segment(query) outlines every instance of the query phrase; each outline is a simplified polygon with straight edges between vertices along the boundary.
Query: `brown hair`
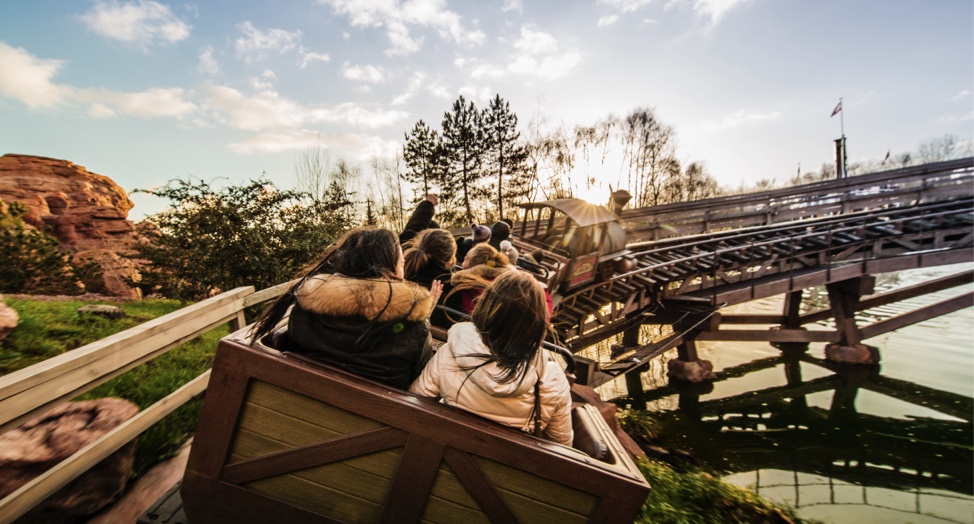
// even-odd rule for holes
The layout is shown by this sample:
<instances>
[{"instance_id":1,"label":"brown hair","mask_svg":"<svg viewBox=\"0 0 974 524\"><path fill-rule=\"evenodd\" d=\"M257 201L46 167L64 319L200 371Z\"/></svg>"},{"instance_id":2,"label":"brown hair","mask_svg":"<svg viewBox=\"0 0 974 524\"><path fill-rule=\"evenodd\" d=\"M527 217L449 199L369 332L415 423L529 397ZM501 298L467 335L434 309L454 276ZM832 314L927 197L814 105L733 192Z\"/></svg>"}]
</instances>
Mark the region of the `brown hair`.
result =
<instances>
[{"instance_id":1,"label":"brown hair","mask_svg":"<svg viewBox=\"0 0 974 524\"><path fill-rule=\"evenodd\" d=\"M299 280L294 284L262 313L252 328L253 343L270 333L283 318L288 309L296 302L295 293L308 278L321 273L340 274L348 277L365 279L370 278L397 279L396 272L399 256L399 244L396 235L387 229L372 227L358 227L349 230L323 252L321 257L298 274Z\"/></svg>"},{"instance_id":2,"label":"brown hair","mask_svg":"<svg viewBox=\"0 0 974 524\"><path fill-rule=\"evenodd\" d=\"M538 281L528 273L514 270L506 272L496 278L484 292L472 315L472 320L485 344L490 350L489 361L495 362L504 372L496 379L502 383L524 379L530 361L534 358L542 343L548 330L547 308L544 291Z\"/></svg>"},{"instance_id":3,"label":"brown hair","mask_svg":"<svg viewBox=\"0 0 974 524\"><path fill-rule=\"evenodd\" d=\"M425 267L435 262L443 271L448 271L456 263L456 242L450 232L443 229L427 229L422 231L405 245L404 258L404 264L405 274L407 279L417 274Z\"/></svg>"}]
</instances>

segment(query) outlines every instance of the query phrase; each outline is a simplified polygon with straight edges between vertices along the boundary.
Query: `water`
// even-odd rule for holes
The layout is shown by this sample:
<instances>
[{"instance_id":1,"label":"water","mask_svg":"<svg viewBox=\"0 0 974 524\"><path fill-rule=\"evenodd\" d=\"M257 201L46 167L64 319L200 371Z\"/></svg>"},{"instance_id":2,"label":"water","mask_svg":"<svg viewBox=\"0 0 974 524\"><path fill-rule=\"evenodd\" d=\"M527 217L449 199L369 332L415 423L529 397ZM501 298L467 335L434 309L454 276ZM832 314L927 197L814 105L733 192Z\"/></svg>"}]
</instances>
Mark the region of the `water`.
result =
<instances>
[{"instance_id":1,"label":"water","mask_svg":"<svg viewBox=\"0 0 974 524\"><path fill-rule=\"evenodd\" d=\"M879 348L882 361L878 367L834 366L824 363L824 343L812 343L806 353L781 350L762 342L699 342L698 355L712 362L719 378L711 385L673 389L665 377L665 360L677 357L674 350L655 362L640 378L644 393L628 396L624 377L601 387L603 398L625 397L621 403L653 412L658 424L658 446L688 450L709 467L725 473L725 480L750 488L771 499L789 504L803 517L834 523L913 523L974 522L974 332L974 310L967 308L864 341ZM877 276L877 294L971 269L972 263ZM868 311L860 317L860 325L887 318L973 290L967 285ZM724 313L757 313L780 314L783 298L777 297L728 308ZM802 312L829 307L824 287L805 291ZM590 349L590 353L608 352L607 342ZM644 326L644 337L653 335L650 327ZM809 329L831 328L829 322Z\"/></svg>"}]
</instances>

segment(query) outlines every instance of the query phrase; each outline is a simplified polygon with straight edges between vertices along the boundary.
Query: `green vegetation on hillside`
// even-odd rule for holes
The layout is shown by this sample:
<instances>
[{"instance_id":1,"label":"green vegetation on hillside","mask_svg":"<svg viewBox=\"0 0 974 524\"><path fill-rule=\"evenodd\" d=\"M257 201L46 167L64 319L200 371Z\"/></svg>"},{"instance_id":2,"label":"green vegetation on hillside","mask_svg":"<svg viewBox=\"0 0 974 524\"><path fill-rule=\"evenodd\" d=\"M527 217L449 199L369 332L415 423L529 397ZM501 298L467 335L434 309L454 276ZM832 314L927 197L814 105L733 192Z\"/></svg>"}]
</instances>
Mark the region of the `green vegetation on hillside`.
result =
<instances>
[{"instance_id":1,"label":"green vegetation on hillside","mask_svg":"<svg viewBox=\"0 0 974 524\"><path fill-rule=\"evenodd\" d=\"M9 373L106 337L183 307L184 303L175 300L155 299L117 304L127 315L119 319L110 319L95 315L80 315L76 310L83 305L109 302L81 300L55 301L5 297L5 303L16 310L20 317L19 326L0 342L0 375ZM81 396L78 401L107 397L124 398L145 409L210 368L218 339L227 334L227 327L220 327L184 344L109 381ZM139 436L134 475L141 475L159 461L172 455L195 429L201 402L199 398L182 406Z\"/></svg>"}]
</instances>

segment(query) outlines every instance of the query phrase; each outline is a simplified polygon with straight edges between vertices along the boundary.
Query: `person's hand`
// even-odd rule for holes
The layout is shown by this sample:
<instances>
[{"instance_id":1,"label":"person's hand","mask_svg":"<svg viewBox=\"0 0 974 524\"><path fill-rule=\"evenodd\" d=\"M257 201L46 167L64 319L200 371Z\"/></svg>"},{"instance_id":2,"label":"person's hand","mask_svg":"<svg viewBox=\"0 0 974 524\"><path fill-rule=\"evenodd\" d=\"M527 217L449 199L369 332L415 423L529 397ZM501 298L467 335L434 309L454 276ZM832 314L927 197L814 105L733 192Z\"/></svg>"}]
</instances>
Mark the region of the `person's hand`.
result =
<instances>
[{"instance_id":1,"label":"person's hand","mask_svg":"<svg viewBox=\"0 0 974 524\"><path fill-rule=\"evenodd\" d=\"M443 289L443 285L441 281L437 280L433 280L430 289L430 293L432 300L434 304L438 303L439 299L442 294Z\"/></svg>"},{"instance_id":2,"label":"person's hand","mask_svg":"<svg viewBox=\"0 0 974 524\"><path fill-rule=\"evenodd\" d=\"M438 205L438 196L432 193L428 193L426 196L426 200L430 202L435 206Z\"/></svg>"}]
</instances>

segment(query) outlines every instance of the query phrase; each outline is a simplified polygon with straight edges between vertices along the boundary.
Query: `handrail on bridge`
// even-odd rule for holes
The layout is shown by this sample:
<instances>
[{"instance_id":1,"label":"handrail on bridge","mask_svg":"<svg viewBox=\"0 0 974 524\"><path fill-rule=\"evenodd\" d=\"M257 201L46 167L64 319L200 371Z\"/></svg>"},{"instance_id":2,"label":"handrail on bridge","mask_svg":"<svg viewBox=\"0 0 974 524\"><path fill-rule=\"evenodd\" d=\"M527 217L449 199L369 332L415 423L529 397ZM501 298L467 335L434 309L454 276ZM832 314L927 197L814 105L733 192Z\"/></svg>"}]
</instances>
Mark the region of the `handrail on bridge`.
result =
<instances>
[{"instance_id":1,"label":"handrail on bridge","mask_svg":"<svg viewBox=\"0 0 974 524\"><path fill-rule=\"evenodd\" d=\"M654 240L721 229L771 224L841 212L904 203L924 203L957 193L971 195L971 181L974 176L974 157L904 168L759 192L724 196L693 201L672 203L622 211L621 219L626 223L627 235L630 241Z\"/></svg>"}]
</instances>

